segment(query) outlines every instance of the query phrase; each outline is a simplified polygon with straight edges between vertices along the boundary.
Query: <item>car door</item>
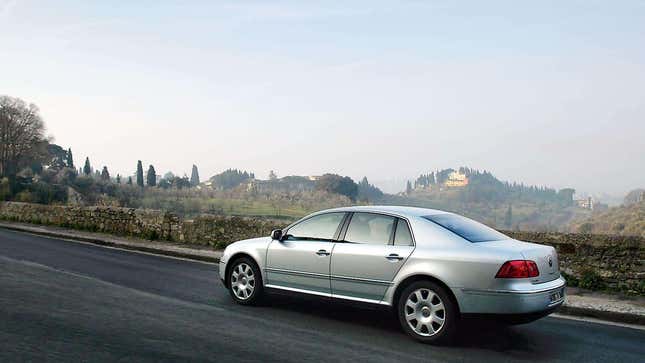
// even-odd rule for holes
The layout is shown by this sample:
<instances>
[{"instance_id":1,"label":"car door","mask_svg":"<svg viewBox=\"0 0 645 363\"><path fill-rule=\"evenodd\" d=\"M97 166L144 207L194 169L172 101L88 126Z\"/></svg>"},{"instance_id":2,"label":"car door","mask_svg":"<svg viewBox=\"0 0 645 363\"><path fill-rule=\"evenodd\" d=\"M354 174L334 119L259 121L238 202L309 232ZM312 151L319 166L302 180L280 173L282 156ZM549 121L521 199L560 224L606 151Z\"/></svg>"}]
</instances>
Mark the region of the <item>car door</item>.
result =
<instances>
[{"instance_id":1,"label":"car door","mask_svg":"<svg viewBox=\"0 0 645 363\"><path fill-rule=\"evenodd\" d=\"M345 231L341 234L341 240L334 247L331 262L331 284L332 296L377 302L381 300L396 274L414 249L414 243L407 222L403 219L387 215L360 212L362 213L353 213Z\"/></svg>"},{"instance_id":2,"label":"car door","mask_svg":"<svg viewBox=\"0 0 645 363\"><path fill-rule=\"evenodd\" d=\"M273 240L270 244L267 251L267 261L265 269L267 278L267 287L280 288L290 290L311 292L323 295L330 295L331 291L330 280L330 257L335 240L340 232L341 224L347 214L334 212L317 215L299 222L286 230L282 241Z\"/></svg>"}]
</instances>

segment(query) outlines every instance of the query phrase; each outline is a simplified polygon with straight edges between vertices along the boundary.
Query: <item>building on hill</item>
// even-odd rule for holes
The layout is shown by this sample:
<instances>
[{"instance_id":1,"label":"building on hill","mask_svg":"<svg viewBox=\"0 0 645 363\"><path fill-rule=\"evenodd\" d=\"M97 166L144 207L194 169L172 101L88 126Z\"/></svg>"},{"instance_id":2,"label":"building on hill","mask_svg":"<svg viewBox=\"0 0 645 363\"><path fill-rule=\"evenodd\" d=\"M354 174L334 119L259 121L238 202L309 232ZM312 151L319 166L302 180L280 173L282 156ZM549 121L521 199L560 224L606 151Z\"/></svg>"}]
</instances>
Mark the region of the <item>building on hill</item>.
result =
<instances>
[{"instance_id":1,"label":"building on hill","mask_svg":"<svg viewBox=\"0 0 645 363\"><path fill-rule=\"evenodd\" d=\"M246 187L247 191L252 192L264 193L283 192L309 192L314 191L316 181L318 177L287 176L282 178L271 180L248 179Z\"/></svg>"},{"instance_id":2,"label":"building on hill","mask_svg":"<svg viewBox=\"0 0 645 363\"><path fill-rule=\"evenodd\" d=\"M593 197L586 197L588 198L578 199L574 201L578 207L585 209L592 210L594 209L594 202L592 198Z\"/></svg>"},{"instance_id":3,"label":"building on hill","mask_svg":"<svg viewBox=\"0 0 645 363\"><path fill-rule=\"evenodd\" d=\"M467 183L469 182L468 178L465 174L458 171L452 171L448 176L447 180L444 182L444 186L449 187L464 187L469 184Z\"/></svg>"}]
</instances>

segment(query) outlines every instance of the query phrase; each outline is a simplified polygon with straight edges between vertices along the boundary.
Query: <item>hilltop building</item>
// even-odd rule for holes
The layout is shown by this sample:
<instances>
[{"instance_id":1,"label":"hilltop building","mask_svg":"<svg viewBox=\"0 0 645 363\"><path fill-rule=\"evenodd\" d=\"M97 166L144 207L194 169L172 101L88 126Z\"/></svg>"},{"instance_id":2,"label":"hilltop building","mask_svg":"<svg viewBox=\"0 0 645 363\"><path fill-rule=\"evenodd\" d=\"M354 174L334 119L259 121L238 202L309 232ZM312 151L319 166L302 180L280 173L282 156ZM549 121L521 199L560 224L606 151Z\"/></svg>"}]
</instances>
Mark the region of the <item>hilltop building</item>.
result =
<instances>
[{"instance_id":1,"label":"hilltop building","mask_svg":"<svg viewBox=\"0 0 645 363\"><path fill-rule=\"evenodd\" d=\"M312 192L315 188L315 182L321 177L315 176L309 176L305 177L299 176L289 176L272 180L268 180L248 179L246 186L247 191L252 192L266 193L267 192Z\"/></svg>"},{"instance_id":2,"label":"hilltop building","mask_svg":"<svg viewBox=\"0 0 645 363\"><path fill-rule=\"evenodd\" d=\"M585 209L592 210L594 209L594 202L591 196L586 198L580 199L574 200L574 201L578 207Z\"/></svg>"},{"instance_id":3,"label":"hilltop building","mask_svg":"<svg viewBox=\"0 0 645 363\"><path fill-rule=\"evenodd\" d=\"M463 187L467 186L469 181L467 176L464 174L457 171L454 171L449 174L447 180L444 182L444 186L449 187Z\"/></svg>"}]
</instances>

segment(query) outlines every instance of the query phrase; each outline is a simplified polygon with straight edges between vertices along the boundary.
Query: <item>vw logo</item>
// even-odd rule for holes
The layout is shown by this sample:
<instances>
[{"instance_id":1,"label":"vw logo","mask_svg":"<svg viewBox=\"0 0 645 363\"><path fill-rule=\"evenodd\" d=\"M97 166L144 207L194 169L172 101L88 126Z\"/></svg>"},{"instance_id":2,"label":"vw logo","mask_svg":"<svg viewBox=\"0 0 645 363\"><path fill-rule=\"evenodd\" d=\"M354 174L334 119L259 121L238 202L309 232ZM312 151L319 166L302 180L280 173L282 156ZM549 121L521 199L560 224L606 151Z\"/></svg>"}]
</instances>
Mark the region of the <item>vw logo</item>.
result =
<instances>
[{"instance_id":1,"label":"vw logo","mask_svg":"<svg viewBox=\"0 0 645 363\"><path fill-rule=\"evenodd\" d=\"M549 257L548 260L549 267L552 267L553 266L553 262L552 257Z\"/></svg>"}]
</instances>

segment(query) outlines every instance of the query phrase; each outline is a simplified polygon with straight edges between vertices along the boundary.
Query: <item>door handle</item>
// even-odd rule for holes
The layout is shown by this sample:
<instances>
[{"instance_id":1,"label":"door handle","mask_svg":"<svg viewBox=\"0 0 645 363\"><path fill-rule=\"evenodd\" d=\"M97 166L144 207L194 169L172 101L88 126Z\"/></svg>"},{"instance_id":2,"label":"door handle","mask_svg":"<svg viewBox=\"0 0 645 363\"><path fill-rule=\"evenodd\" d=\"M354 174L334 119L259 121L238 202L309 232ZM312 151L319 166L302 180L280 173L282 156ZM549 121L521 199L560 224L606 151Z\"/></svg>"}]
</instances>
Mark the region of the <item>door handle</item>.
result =
<instances>
[{"instance_id":1,"label":"door handle","mask_svg":"<svg viewBox=\"0 0 645 363\"><path fill-rule=\"evenodd\" d=\"M330 254L330 253L323 249L320 250L315 253L319 256L329 256Z\"/></svg>"},{"instance_id":2,"label":"door handle","mask_svg":"<svg viewBox=\"0 0 645 363\"><path fill-rule=\"evenodd\" d=\"M400 261L405 259L397 254L391 254L387 256L384 257L390 261L394 262L395 261Z\"/></svg>"}]
</instances>

